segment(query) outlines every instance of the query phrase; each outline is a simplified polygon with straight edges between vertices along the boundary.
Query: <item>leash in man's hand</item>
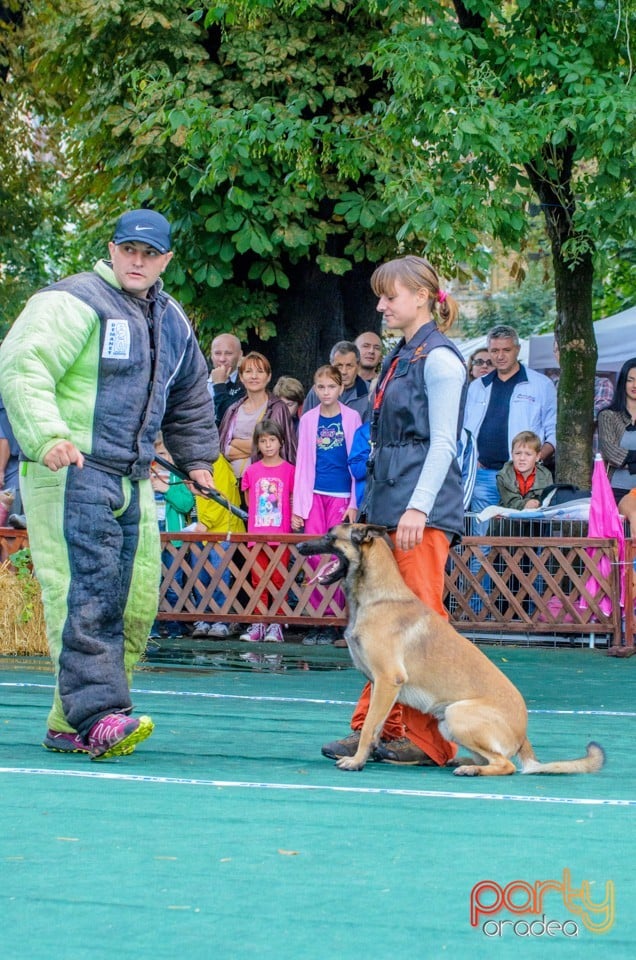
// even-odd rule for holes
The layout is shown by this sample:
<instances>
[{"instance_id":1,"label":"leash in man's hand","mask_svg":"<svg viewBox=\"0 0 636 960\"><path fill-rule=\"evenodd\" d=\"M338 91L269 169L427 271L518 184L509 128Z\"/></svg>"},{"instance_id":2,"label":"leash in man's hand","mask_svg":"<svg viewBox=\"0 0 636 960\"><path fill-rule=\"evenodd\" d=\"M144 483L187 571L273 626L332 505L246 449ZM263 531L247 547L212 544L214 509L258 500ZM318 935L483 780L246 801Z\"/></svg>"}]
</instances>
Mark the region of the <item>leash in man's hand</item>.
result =
<instances>
[{"instance_id":1,"label":"leash in man's hand","mask_svg":"<svg viewBox=\"0 0 636 960\"><path fill-rule=\"evenodd\" d=\"M212 500L242 520L247 522L248 516L247 512L231 503L214 489L205 486L192 479L183 471L174 464L159 455L155 454L154 461L182 480L190 484L203 496L208 499Z\"/></svg>"}]
</instances>

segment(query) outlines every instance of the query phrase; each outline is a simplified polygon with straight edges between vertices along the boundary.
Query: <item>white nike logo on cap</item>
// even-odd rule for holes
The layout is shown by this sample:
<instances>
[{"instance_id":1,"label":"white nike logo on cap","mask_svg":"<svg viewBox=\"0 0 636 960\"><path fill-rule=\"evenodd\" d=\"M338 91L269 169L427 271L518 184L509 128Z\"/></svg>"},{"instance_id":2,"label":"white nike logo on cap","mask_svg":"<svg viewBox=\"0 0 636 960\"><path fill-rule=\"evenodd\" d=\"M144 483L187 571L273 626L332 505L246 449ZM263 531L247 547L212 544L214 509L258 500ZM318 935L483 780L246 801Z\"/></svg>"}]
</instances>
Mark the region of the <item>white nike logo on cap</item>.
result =
<instances>
[{"instance_id":1,"label":"white nike logo on cap","mask_svg":"<svg viewBox=\"0 0 636 960\"><path fill-rule=\"evenodd\" d=\"M144 231L151 230L154 228L150 227L146 227L137 225L135 227L135 231Z\"/></svg>"}]
</instances>

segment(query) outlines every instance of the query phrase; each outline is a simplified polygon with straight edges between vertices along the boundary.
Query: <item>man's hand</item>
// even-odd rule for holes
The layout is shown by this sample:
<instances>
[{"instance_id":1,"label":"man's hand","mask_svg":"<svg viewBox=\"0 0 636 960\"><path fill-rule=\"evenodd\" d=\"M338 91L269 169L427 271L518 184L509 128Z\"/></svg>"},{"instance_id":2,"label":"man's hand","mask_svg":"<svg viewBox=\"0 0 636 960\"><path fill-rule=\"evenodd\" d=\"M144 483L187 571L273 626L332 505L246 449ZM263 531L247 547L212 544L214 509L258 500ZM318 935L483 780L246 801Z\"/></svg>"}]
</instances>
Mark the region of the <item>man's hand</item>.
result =
<instances>
[{"instance_id":1,"label":"man's hand","mask_svg":"<svg viewBox=\"0 0 636 960\"><path fill-rule=\"evenodd\" d=\"M210 373L209 379L214 384L225 383L229 379L230 371L228 366L220 365L213 368Z\"/></svg>"},{"instance_id":2,"label":"man's hand","mask_svg":"<svg viewBox=\"0 0 636 960\"><path fill-rule=\"evenodd\" d=\"M395 543L398 549L405 550L411 549L422 542L424 530L427 523L427 514L413 508L405 510L397 526Z\"/></svg>"},{"instance_id":3,"label":"man's hand","mask_svg":"<svg viewBox=\"0 0 636 960\"><path fill-rule=\"evenodd\" d=\"M84 464L84 459L83 455L80 451L71 441L65 440L59 442L47 452L42 461L51 471L56 472L61 469L74 463L78 468L82 468Z\"/></svg>"},{"instance_id":4,"label":"man's hand","mask_svg":"<svg viewBox=\"0 0 636 960\"><path fill-rule=\"evenodd\" d=\"M189 472L190 481L193 481L203 487L212 489L216 491L216 489L213 477L209 470L201 469L197 469ZM200 492L195 487L191 487L194 494Z\"/></svg>"}]
</instances>

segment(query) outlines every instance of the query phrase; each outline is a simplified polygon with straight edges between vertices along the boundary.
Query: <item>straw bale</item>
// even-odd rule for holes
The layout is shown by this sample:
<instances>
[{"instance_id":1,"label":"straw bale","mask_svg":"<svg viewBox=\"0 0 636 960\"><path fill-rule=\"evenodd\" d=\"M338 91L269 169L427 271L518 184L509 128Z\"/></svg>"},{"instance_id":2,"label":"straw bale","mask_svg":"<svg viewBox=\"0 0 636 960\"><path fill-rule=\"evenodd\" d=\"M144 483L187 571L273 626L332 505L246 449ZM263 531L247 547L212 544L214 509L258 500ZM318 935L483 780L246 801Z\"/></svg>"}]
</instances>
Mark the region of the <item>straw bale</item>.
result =
<instances>
[{"instance_id":1,"label":"straw bale","mask_svg":"<svg viewBox=\"0 0 636 960\"><path fill-rule=\"evenodd\" d=\"M48 655L44 615L39 585L32 574L22 570L19 576L10 561L6 560L0 567L0 655Z\"/></svg>"}]
</instances>

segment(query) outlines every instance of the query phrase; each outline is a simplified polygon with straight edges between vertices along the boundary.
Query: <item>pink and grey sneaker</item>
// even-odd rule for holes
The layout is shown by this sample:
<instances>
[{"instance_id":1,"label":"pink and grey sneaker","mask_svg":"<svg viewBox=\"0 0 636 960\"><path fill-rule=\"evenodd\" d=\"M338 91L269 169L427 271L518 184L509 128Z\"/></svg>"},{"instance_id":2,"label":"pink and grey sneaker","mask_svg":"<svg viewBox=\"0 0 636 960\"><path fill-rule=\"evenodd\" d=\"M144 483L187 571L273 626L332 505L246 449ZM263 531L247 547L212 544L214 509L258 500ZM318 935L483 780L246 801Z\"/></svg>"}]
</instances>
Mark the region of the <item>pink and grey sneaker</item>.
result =
<instances>
[{"instance_id":1,"label":"pink and grey sneaker","mask_svg":"<svg viewBox=\"0 0 636 960\"><path fill-rule=\"evenodd\" d=\"M48 729L42 744L47 749L56 752L90 754L91 751L79 734L75 733L55 731L51 729Z\"/></svg>"},{"instance_id":2,"label":"pink and grey sneaker","mask_svg":"<svg viewBox=\"0 0 636 960\"><path fill-rule=\"evenodd\" d=\"M154 728L154 723L149 716L133 717L120 713L114 713L105 716L92 726L88 734L88 748L93 759L104 759L131 754L135 748L137 744L149 737Z\"/></svg>"},{"instance_id":3,"label":"pink and grey sneaker","mask_svg":"<svg viewBox=\"0 0 636 960\"><path fill-rule=\"evenodd\" d=\"M281 625L277 623L274 623L267 626L264 637L263 638L264 642L283 643L284 639L283 631Z\"/></svg>"},{"instance_id":4,"label":"pink and grey sneaker","mask_svg":"<svg viewBox=\"0 0 636 960\"><path fill-rule=\"evenodd\" d=\"M240 636L240 641L255 642L259 642L263 641L265 633L265 625L262 623L252 623L247 628Z\"/></svg>"}]
</instances>

